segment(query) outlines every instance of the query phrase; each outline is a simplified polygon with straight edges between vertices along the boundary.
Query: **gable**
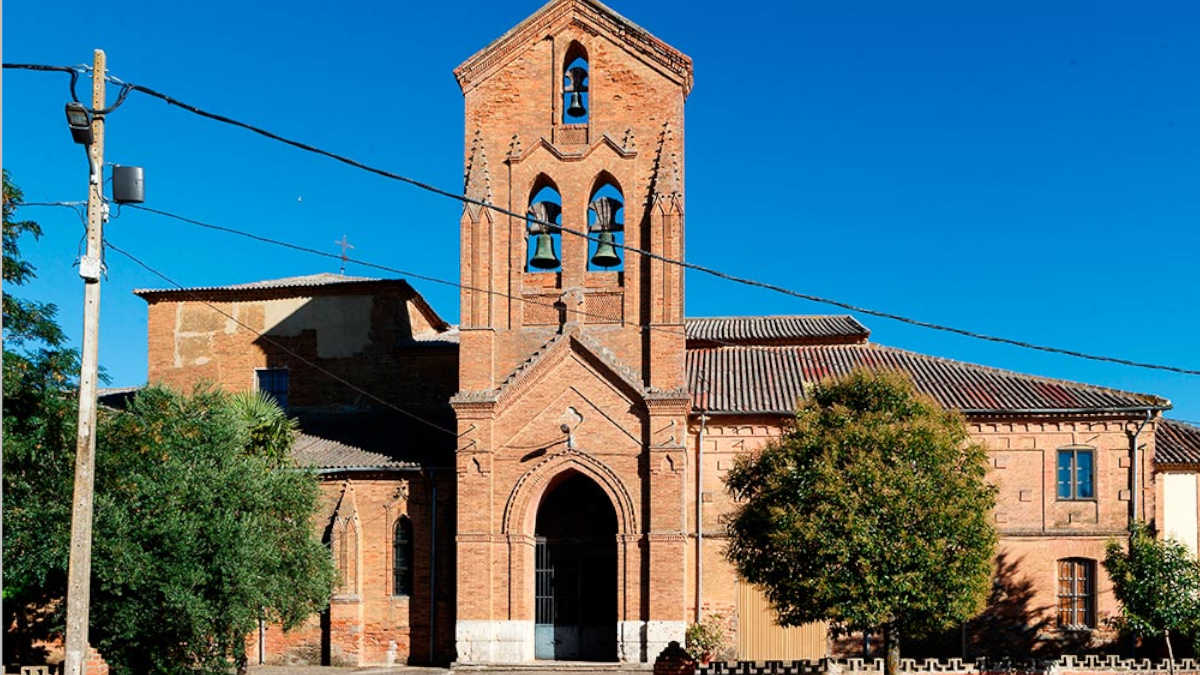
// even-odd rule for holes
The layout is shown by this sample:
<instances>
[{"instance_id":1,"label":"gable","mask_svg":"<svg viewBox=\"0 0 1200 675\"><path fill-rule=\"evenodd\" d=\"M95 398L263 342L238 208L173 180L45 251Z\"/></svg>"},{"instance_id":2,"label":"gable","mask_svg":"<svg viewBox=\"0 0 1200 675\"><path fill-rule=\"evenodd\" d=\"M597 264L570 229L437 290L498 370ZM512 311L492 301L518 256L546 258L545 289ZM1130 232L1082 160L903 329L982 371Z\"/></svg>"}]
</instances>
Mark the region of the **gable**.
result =
<instances>
[{"instance_id":1,"label":"gable","mask_svg":"<svg viewBox=\"0 0 1200 675\"><path fill-rule=\"evenodd\" d=\"M552 0L454 69L454 74L464 93L475 87L541 40L571 25L578 25L588 32L602 36L683 88L685 95L690 92L693 80L691 59L652 34L597 0Z\"/></svg>"}]
</instances>

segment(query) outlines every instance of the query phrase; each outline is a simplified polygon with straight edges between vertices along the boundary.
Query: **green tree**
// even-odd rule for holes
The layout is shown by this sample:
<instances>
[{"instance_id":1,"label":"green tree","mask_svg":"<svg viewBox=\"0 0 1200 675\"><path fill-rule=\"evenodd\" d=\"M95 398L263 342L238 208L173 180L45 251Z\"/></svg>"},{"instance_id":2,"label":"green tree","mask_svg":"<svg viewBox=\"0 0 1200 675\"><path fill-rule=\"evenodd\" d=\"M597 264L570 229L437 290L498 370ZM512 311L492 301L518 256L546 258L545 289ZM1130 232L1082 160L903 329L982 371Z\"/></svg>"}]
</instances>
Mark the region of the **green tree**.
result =
<instances>
[{"instance_id":1,"label":"green tree","mask_svg":"<svg viewBox=\"0 0 1200 675\"><path fill-rule=\"evenodd\" d=\"M138 394L124 412L102 409L98 422L89 637L117 672L219 672L244 661L244 639L262 618L291 627L327 605L333 577L332 560L312 528L319 497L318 478L289 461L295 426L274 403L253 396L198 390L191 397L154 387ZM4 295L4 624L29 638L61 635L67 570L75 436L77 355L66 347L51 305L19 301ZM21 260L17 244L22 234L38 234L36 224L11 219L19 194L5 175L4 248L6 290L33 277L34 268ZM10 632L5 662L25 657ZM10 324L9 315L26 317Z\"/></svg>"},{"instance_id":2,"label":"green tree","mask_svg":"<svg viewBox=\"0 0 1200 675\"><path fill-rule=\"evenodd\" d=\"M3 620L11 638L4 641L6 663L37 657L19 648L32 637L45 637L62 624L60 597L66 585L66 546L59 543L69 540L70 498L72 483L76 409L74 382L79 369L78 354L66 346L65 336L55 320L55 305L18 298L11 291L37 277L35 267L21 257L21 240L37 239L42 232L37 222L15 218L23 195L3 171L3 413L4 564ZM57 495L52 501L42 497L47 495Z\"/></svg>"},{"instance_id":3,"label":"green tree","mask_svg":"<svg viewBox=\"0 0 1200 675\"><path fill-rule=\"evenodd\" d=\"M883 631L889 675L899 668L899 631L916 638L959 624L979 612L989 590L996 537L989 513L995 502L994 489L985 482L986 450L969 439L962 416L918 394L909 380L899 373L860 371L815 385L799 409L789 431L755 455L740 458L724 480L739 504L728 522L729 543L726 554L744 579L761 587L776 611L781 625L794 626L814 621L829 621L834 632Z\"/></svg>"},{"instance_id":4,"label":"green tree","mask_svg":"<svg viewBox=\"0 0 1200 675\"><path fill-rule=\"evenodd\" d=\"M1170 636L1194 634L1200 629L1200 564L1182 543L1172 540L1158 540L1145 523L1135 522L1132 528L1128 549L1114 540L1107 545L1104 566L1113 582L1115 596L1122 604L1121 613L1114 623L1140 637L1163 636L1171 662L1170 669L1174 673L1174 653Z\"/></svg>"}]
</instances>

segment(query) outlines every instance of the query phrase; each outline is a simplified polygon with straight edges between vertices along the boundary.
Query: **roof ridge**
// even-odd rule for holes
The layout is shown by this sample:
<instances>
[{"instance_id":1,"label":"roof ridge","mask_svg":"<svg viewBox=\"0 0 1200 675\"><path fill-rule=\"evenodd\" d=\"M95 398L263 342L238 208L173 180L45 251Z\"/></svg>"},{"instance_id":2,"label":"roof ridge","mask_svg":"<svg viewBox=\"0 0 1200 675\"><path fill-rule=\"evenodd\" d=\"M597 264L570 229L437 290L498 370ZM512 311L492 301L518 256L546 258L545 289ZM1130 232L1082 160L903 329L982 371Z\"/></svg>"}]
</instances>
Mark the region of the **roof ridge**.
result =
<instances>
[{"instance_id":1,"label":"roof ridge","mask_svg":"<svg viewBox=\"0 0 1200 675\"><path fill-rule=\"evenodd\" d=\"M1189 422L1164 416L1161 419L1162 422L1171 424L1172 425L1184 428L1189 431L1200 433L1200 426Z\"/></svg>"}]
</instances>

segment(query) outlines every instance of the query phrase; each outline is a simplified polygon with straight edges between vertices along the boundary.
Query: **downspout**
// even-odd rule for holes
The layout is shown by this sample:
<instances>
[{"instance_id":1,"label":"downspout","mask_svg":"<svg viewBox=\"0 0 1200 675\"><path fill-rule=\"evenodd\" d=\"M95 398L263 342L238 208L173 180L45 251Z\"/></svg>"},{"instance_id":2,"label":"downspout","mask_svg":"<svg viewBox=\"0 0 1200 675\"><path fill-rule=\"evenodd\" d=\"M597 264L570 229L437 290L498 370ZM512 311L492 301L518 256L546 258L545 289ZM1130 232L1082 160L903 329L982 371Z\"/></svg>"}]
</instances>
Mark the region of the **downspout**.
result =
<instances>
[{"instance_id":1,"label":"downspout","mask_svg":"<svg viewBox=\"0 0 1200 675\"><path fill-rule=\"evenodd\" d=\"M1139 518L1139 495L1141 491L1139 480L1139 464L1138 441L1139 435L1152 418L1154 409L1146 408L1145 417L1133 433L1131 443L1131 501L1132 513L1130 523L1131 527Z\"/></svg>"},{"instance_id":2,"label":"downspout","mask_svg":"<svg viewBox=\"0 0 1200 675\"><path fill-rule=\"evenodd\" d=\"M700 426L698 434L696 505L695 511L697 547L696 578L695 620L698 624L701 620L702 595L703 587L703 539L702 516L703 492L703 457L704 439L708 417L701 407L700 414Z\"/></svg>"},{"instance_id":3,"label":"downspout","mask_svg":"<svg viewBox=\"0 0 1200 675\"><path fill-rule=\"evenodd\" d=\"M430 623L429 646L429 657L430 663L434 663L436 659L436 642L437 620L436 610L437 576L436 554L437 546L437 494L436 471L430 471L431 495L430 562L430 598L429 611Z\"/></svg>"}]
</instances>

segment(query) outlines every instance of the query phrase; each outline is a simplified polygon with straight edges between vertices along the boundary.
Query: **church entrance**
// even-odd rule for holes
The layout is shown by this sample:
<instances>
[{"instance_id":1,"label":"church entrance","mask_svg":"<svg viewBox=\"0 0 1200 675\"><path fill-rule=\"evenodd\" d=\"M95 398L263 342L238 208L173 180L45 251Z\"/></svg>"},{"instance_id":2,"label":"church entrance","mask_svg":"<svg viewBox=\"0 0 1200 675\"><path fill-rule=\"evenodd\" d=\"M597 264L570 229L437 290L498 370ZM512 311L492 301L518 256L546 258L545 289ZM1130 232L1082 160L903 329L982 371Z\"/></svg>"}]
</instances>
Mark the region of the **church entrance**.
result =
<instances>
[{"instance_id":1,"label":"church entrance","mask_svg":"<svg viewBox=\"0 0 1200 675\"><path fill-rule=\"evenodd\" d=\"M617 550L616 545L617 523L616 514L608 497L595 482L574 471L560 476L546 491L539 506L536 523L535 612L535 659L616 661L617 602L616 595Z\"/></svg>"}]
</instances>

